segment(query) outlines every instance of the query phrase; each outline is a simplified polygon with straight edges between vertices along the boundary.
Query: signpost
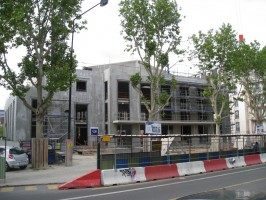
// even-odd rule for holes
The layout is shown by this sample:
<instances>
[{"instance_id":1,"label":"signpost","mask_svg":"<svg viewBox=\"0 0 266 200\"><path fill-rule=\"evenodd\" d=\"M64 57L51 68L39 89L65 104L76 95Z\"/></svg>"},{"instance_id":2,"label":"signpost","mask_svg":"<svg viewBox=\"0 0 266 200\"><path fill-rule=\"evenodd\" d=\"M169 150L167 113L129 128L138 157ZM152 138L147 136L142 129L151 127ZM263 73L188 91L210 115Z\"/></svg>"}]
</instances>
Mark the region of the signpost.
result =
<instances>
[{"instance_id":1,"label":"signpost","mask_svg":"<svg viewBox=\"0 0 266 200\"><path fill-rule=\"evenodd\" d=\"M256 125L256 133L259 134L263 134L264 132L264 130L263 125Z\"/></svg>"},{"instance_id":2,"label":"signpost","mask_svg":"<svg viewBox=\"0 0 266 200\"><path fill-rule=\"evenodd\" d=\"M156 135L161 135L161 123L155 122L153 122L147 121L145 125L145 134Z\"/></svg>"},{"instance_id":3,"label":"signpost","mask_svg":"<svg viewBox=\"0 0 266 200\"><path fill-rule=\"evenodd\" d=\"M161 135L161 123L157 122L155 122L147 121L145 125L145 134L148 135ZM150 137L146 137L148 138L144 138L143 141L144 150L145 152L149 152L153 150L153 146L155 147L156 145L156 149L162 148L161 147L161 141L152 141ZM160 148L157 148L158 147Z\"/></svg>"},{"instance_id":4,"label":"signpost","mask_svg":"<svg viewBox=\"0 0 266 200\"><path fill-rule=\"evenodd\" d=\"M71 139L67 139L66 142L66 166L72 166L72 162L73 148L73 141Z\"/></svg>"},{"instance_id":5,"label":"signpost","mask_svg":"<svg viewBox=\"0 0 266 200\"><path fill-rule=\"evenodd\" d=\"M91 127L90 130L90 134L96 136L99 134L99 128L97 127Z\"/></svg>"}]
</instances>

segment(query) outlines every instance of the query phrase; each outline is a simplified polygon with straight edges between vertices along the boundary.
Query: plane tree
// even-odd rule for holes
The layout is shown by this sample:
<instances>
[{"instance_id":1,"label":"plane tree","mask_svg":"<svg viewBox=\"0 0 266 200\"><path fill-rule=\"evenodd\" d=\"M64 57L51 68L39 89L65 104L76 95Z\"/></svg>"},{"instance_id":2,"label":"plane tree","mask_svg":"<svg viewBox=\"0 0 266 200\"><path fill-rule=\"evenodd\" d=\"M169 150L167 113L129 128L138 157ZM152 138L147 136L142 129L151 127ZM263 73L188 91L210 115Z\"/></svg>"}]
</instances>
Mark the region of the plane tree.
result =
<instances>
[{"instance_id":1,"label":"plane tree","mask_svg":"<svg viewBox=\"0 0 266 200\"><path fill-rule=\"evenodd\" d=\"M230 113L230 109L233 105L229 98L229 92L236 90L236 79L234 79L234 74L232 70L233 60L235 59L234 54L238 46L238 43L235 31L231 28L233 27L229 24L223 24L219 29L215 31L212 29L205 33L200 30L198 34L194 34L191 38L192 43L194 47L191 53L191 58L197 59L197 66L201 72L205 75L208 85L204 91L204 95L209 98L213 109L214 115L214 119L216 127L216 135L220 135L220 126L224 118L229 117Z\"/></svg>"},{"instance_id":2,"label":"plane tree","mask_svg":"<svg viewBox=\"0 0 266 200\"><path fill-rule=\"evenodd\" d=\"M0 84L10 91L11 89L11 94L18 97L24 104L36 117L36 138L43 138L43 125L44 117L53 97L56 92L67 90L74 79L74 69L69 68L71 61L74 67L76 62L71 59L71 51L69 45L65 42L72 31L72 20L81 10L81 6L82 0L21 0L17 1L7 0L2 0L0 7ZM14 49L22 49L25 53L16 66L10 64L11 58L7 55ZM36 94L37 106L36 107L26 100L26 95L30 88L34 88ZM75 22L73 30L77 31L84 28L84 23Z\"/></svg>"},{"instance_id":3,"label":"plane tree","mask_svg":"<svg viewBox=\"0 0 266 200\"><path fill-rule=\"evenodd\" d=\"M238 82L243 88L240 93L241 99L245 102L249 109L249 113L253 116L254 125L253 129L254 133L256 130L256 126L263 126L263 122L266 118L266 70L265 72L266 64L266 47L261 48L259 43L256 41L249 43L249 44L244 41L239 44L239 46L234 57L236 58L234 62L234 73L236 78Z\"/></svg>"},{"instance_id":4,"label":"plane tree","mask_svg":"<svg viewBox=\"0 0 266 200\"><path fill-rule=\"evenodd\" d=\"M158 113L168 104L172 93L176 85L176 81L174 77L171 77L170 80L166 80L165 73L166 70L169 65L169 54L172 53L179 55L184 51L178 50L181 40L179 23L181 22L181 16L179 12L177 4L174 0L121 0L119 11L122 19L121 22L123 36L125 41L127 42L126 51L137 54L140 60L140 64L144 67L148 75L146 80L143 81L140 73L133 74L130 79L132 87L137 91L149 114L149 121L153 121ZM148 83L150 87L151 95L150 101L143 93L141 87L142 82ZM163 89L166 84L171 86L169 91Z\"/></svg>"}]
</instances>

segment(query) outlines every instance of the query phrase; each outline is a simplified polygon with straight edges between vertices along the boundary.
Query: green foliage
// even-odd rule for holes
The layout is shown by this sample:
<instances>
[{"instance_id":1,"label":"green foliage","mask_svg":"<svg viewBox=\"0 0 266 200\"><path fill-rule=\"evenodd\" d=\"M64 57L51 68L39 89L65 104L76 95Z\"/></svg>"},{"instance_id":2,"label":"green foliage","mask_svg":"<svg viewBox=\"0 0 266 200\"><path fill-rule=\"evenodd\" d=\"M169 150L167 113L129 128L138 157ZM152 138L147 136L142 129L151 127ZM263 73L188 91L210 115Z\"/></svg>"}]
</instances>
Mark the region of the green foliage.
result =
<instances>
[{"instance_id":1,"label":"green foliage","mask_svg":"<svg viewBox=\"0 0 266 200\"><path fill-rule=\"evenodd\" d=\"M142 80L140 75L141 74L137 73L135 74L130 77L130 81L132 85L134 88L138 86L141 82L141 80Z\"/></svg>"},{"instance_id":2,"label":"green foliage","mask_svg":"<svg viewBox=\"0 0 266 200\"><path fill-rule=\"evenodd\" d=\"M259 125L262 121L266 119L266 106L264 102L266 101L266 74L265 70L266 64L266 47L260 49L260 44L256 41L252 42L248 45L245 41L240 43L238 48L235 54L237 58L233 63L234 65L234 71L237 81L245 88L241 92L241 97L249 107L250 112Z\"/></svg>"},{"instance_id":3,"label":"green foliage","mask_svg":"<svg viewBox=\"0 0 266 200\"><path fill-rule=\"evenodd\" d=\"M158 102L156 102L160 105L167 105L168 103L169 93L167 91L163 90L162 90L159 96Z\"/></svg>"},{"instance_id":4,"label":"green foliage","mask_svg":"<svg viewBox=\"0 0 266 200\"><path fill-rule=\"evenodd\" d=\"M0 85L12 91L12 94L17 96L22 100L26 107L32 110L37 116L37 125L42 123L43 117L50 104L54 93L68 89L71 81L75 79L74 71L76 65L76 61L71 59L71 51L66 42L72 30L72 24L73 20L81 10L81 4L82 0L55 0L51 1L41 0L36 1L30 0L18 0L14 1L8 0L2 0L0 8L0 74ZM14 66L9 66L6 56L9 51L18 48L26 49L22 59L18 64L19 72L14 71ZM29 89L29 84L36 89L37 97L37 108L33 108L30 102L26 101L25 96ZM75 23L73 32L83 29L85 22ZM72 69L69 68L71 62L73 62Z\"/></svg>"},{"instance_id":5,"label":"green foliage","mask_svg":"<svg viewBox=\"0 0 266 200\"><path fill-rule=\"evenodd\" d=\"M238 43L235 31L231 28L233 27L229 24L223 24L217 31L209 30L206 34L200 31L197 36L195 33L191 38L194 45L194 49L191 53L192 58L196 58L199 62L198 66L201 71L206 74L206 78L208 85L203 94L210 99L213 108L214 114L214 120L216 124L216 133L219 134L219 127L223 117L229 117L224 115L230 109L231 100L230 102L228 93L236 89L236 81L234 78L234 62L237 58L235 52L238 46Z\"/></svg>"},{"instance_id":6,"label":"green foliage","mask_svg":"<svg viewBox=\"0 0 266 200\"><path fill-rule=\"evenodd\" d=\"M126 42L127 42L126 51L138 54L141 62L148 74L148 78L145 82L150 83L152 98L151 104L145 103L146 108L150 111L150 119L154 117L154 114L158 113L164 106L168 104L171 94L160 93L160 87L166 83L164 79L165 71L169 64L169 53L181 54L183 51L178 49L181 40L179 24L181 22L181 18L176 1L172 0L121 0L120 4L120 15L122 18L121 23L122 29L122 33ZM131 81L133 87L140 83L140 79L133 75ZM142 98L144 98L140 89L136 90L139 92ZM171 84L173 87L176 81L172 81ZM156 104L161 106L157 107L156 108Z\"/></svg>"}]
</instances>

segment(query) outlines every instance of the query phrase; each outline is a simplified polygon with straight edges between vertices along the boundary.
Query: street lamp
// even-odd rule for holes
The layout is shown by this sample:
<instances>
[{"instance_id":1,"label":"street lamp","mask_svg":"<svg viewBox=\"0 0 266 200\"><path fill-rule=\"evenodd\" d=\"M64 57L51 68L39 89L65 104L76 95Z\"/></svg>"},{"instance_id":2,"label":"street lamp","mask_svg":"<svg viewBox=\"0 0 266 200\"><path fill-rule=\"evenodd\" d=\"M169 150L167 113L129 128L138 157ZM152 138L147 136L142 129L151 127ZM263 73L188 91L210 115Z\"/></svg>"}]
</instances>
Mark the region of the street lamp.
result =
<instances>
[{"instance_id":1,"label":"street lamp","mask_svg":"<svg viewBox=\"0 0 266 200\"><path fill-rule=\"evenodd\" d=\"M69 96L69 100L68 117L68 139L71 139L71 112L72 90L72 86L71 75L72 77L71 71L73 67L73 50L74 32L75 20L80 18L85 14L94 8L99 5L102 6L104 6L108 4L108 0L100 0L100 2L87 10L81 14L76 16L72 21L72 29L71 46L71 50L70 55L71 59L70 60L71 62L69 67L70 71L70 77Z\"/></svg>"}]
</instances>

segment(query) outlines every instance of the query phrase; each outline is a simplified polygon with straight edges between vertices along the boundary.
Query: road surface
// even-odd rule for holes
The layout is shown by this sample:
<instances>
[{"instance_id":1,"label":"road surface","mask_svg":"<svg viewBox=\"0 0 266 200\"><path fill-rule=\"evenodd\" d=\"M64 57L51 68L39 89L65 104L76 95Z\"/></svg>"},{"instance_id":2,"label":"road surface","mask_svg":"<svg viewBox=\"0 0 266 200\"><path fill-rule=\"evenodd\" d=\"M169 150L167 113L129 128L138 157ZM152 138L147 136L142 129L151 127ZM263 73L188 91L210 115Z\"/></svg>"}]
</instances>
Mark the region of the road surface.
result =
<instances>
[{"instance_id":1,"label":"road surface","mask_svg":"<svg viewBox=\"0 0 266 200\"><path fill-rule=\"evenodd\" d=\"M248 199L247 196L262 196L266 198L266 164L259 165L243 167L243 168L230 169L221 171L188 176L156 181L133 184L108 187L83 189L61 190L48 190L43 185L40 189L32 191L19 190L15 190L11 192L0 192L0 199L7 200L27 200L31 199L42 200L137 200L163 200L186 199L190 199L185 197L189 195L196 194L196 197L201 197L201 193L206 195L210 194L217 195L223 195L224 199ZM225 196L229 194L229 198Z\"/></svg>"}]
</instances>

